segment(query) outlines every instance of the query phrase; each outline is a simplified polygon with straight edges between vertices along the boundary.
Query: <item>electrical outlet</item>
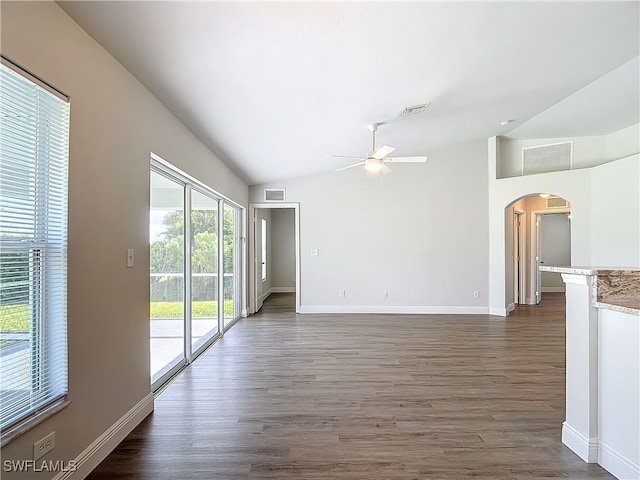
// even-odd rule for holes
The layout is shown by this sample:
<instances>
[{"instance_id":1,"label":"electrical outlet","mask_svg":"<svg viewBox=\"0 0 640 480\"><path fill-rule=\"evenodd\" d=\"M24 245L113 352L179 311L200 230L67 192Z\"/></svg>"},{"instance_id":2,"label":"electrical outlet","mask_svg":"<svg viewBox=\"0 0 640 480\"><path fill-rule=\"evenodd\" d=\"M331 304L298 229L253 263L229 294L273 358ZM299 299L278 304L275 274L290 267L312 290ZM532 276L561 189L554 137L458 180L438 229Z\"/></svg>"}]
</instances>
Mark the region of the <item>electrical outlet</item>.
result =
<instances>
[{"instance_id":1,"label":"electrical outlet","mask_svg":"<svg viewBox=\"0 0 640 480\"><path fill-rule=\"evenodd\" d=\"M37 460L48 453L55 448L55 431L38 441L33 444L33 460Z\"/></svg>"},{"instance_id":2,"label":"electrical outlet","mask_svg":"<svg viewBox=\"0 0 640 480\"><path fill-rule=\"evenodd\" d=\"M389 295L387 291L384 291L382 295L382 298L386 298L384 299L388 298Z\"/></svg>"},{"instance_id":3,"label":"electrical outlet","mask_svg":"<svg viewBox=\"0 0 640 480\"><path fill-rule=\"evenodd\" d=\"M479 297L479 291L474 291L473 293L473 297L474 299L478 299Z\"/></svg>"},{"instance_id":4,"label":"electrical outlet","mask_svg":"<svg viewBox=\"0 0 640 480\"><path fill-rule=\"evenodd\" d=\"M338 295L340 297L345 297L346 295L346 294L345 290L339 290Z\"/></svg>"}]
</instances>

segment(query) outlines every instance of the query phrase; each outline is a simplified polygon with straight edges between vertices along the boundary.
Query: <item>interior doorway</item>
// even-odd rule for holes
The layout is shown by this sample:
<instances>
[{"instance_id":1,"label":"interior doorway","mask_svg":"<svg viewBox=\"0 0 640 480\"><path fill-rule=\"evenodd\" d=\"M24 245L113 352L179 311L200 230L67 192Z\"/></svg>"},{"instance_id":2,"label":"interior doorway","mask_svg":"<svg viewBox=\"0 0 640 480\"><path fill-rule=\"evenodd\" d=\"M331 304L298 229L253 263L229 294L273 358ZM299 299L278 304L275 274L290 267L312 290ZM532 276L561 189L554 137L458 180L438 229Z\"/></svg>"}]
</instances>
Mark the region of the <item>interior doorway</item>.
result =
<instances>
[{"instance_id":1,"label":"interior doorway","mask_svg":"<svg viewBox=\"0 0 640 480\"><path fill-rule=\"evenodd\" d=\"M552 266L571 266L571 214L569 202L559 196L544 194L531 194L515 200L505 208L505 230L507 234L505 248L505 296L508 312L514 310L517 305L534 305L539 304L545 292L564 292L564 284L559 274L540 272L539 267L543 265Z\"/></svg>"},{"instance_id":2,"label":"interior doorway","mask_svg":"<svg viewBox=\"0 0 640 480\"><path fill-rule=\"evenodd\" d=\"M299 203L258 203L249 205L250 222L249 241L249 250L251 257L249 272L249 298L249 314L257 313L262 307L264 300L272 294L282 294L295 295L295 312L299 314L301 293L300 280L300 248Z\"/></svg>"},{"instance_id":3,"label":"interior doorway","mask_svg":"<svg viewBox=\"0 0 640 480\"><path fill-rule=\"evenodd\" d=\"M565 291L564 283L559 273L547 272L541 272L539 267L544 265L549 266L571 266L571 218L570 211L556 212L543 211L545 212L535 212L536 231L536 257L537 261L536 276L536 304L539 304L544 293L556 293Z\"/></svg>"}]
</instances>

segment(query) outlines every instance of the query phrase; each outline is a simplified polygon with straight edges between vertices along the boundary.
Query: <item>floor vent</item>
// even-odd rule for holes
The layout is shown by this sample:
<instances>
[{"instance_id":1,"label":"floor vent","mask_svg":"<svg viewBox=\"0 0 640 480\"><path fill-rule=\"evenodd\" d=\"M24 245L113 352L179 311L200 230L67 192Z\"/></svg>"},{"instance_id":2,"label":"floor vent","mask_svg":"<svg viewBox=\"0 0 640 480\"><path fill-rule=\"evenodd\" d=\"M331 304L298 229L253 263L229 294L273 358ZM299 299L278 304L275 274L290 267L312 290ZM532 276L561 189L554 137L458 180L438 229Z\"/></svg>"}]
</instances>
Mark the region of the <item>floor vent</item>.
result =
<instances>
[{"instance_id":1,"label":"floor vent","mask_svg":"<svg viewBox=\"0 0 640 480\"><path fill-rule=\"evenodd\" d=\"M264 200L274 202L285 202L285 189L264 189Z\"/></svg>"},{"instance_id":2,"label":"floor vent","mask_svg":"<svg viewBox=\"0 0 640 480\"><path fill-rule=\"evenodd\" d=\"M527 175L551 172L559 171L570 170L572 165L572 153L573 141L522 148L523 175Z\"/></svg>"}]
</instances>

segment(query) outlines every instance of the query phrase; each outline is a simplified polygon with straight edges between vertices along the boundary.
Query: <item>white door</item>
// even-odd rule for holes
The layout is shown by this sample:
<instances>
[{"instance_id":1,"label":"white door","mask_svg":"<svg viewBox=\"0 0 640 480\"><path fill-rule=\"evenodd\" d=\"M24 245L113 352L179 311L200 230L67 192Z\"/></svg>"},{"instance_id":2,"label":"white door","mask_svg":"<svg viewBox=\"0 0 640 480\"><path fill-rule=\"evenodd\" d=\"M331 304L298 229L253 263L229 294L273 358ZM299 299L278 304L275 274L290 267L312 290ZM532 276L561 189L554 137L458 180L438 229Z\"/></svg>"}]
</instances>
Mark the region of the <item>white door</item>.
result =
<instances>
[{"instance_id":1,"label":"white door","mask_svg":"<svg viewBox=\"0 0 640 480\"><path fill-rule=\"evenodd\" d=\"M263 304L263 267L265 259L263 257L263 249L262 247L266 238L265 233L263 230L263 222L259 214L259 210L256 210L254 220L254 272L255 312L258 312L261 308Z\"/></svg>"},{"instance_id":2,"label":"white door","mask_svg":"<svg viewBox=\"0 0 640 480\"><path fill-rule=\"evenodd\" d=\"M539 267L543 263L541 259L542 257L541 232L541 215L536 213L536 219L535 223L536 229L536 252L535 259L536 281L536 290L535 292L536 304L539 304L541 300L542 286L541 280L542 276Z\"/></svg>"}]
</instances>

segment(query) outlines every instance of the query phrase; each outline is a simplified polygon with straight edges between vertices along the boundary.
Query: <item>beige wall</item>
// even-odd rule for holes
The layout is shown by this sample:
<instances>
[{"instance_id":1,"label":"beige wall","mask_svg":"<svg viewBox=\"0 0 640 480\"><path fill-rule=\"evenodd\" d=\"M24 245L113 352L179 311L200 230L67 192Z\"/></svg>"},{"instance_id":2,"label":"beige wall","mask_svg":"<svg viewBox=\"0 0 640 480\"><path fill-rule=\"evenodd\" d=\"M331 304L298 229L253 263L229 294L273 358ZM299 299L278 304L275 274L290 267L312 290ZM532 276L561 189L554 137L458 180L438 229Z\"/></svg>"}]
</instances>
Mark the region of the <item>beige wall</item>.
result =
<instances>
[{"instance_id":1,"label":"beige wall","mask_svg":"<svg viewBox=\"0 0 640 480\"><path fill-rule=\"evenodd\" d=\"M251 201L261 202L264 188L286 188L288 201L300 203L301 277L301 312L318 311L423 312L478 313L487 312L487 253L488 249L486 149L483 140L455 145L429 152L427 164L394 164L390 175L370 177L365 183L363 170L357 168L250 187ZM338 296L339 289L347 291L344 299ZM473 298L473 291L479 291L479 298ZM316 257L311 252L316 249L320 252ZM383 298L383 291L388 291L388 298Z\"/></svg>"},{"instance_id":2,"label":"beige wall","mask_svg":"<svg viewBox=\"0 0 640 480\"><path fill-rule=\"evenodd\" d=\"M1 53L71 96L71 115L69 189L68 312L70 406L1 448L2 459L32 459L32 444L52 431L56 431L56 447L45 459L68 461L73 459L131 409L149 396L149 233L149 156L153 152L243 206L247 205L249 187L207 149L134 78L102 48L82 30L54 2L1 2ZM2 472L2 479L51 478L54 474L14 474ZM126 248L135 248L135 268L125 269Z\"/></svg>"}]
</instances>

